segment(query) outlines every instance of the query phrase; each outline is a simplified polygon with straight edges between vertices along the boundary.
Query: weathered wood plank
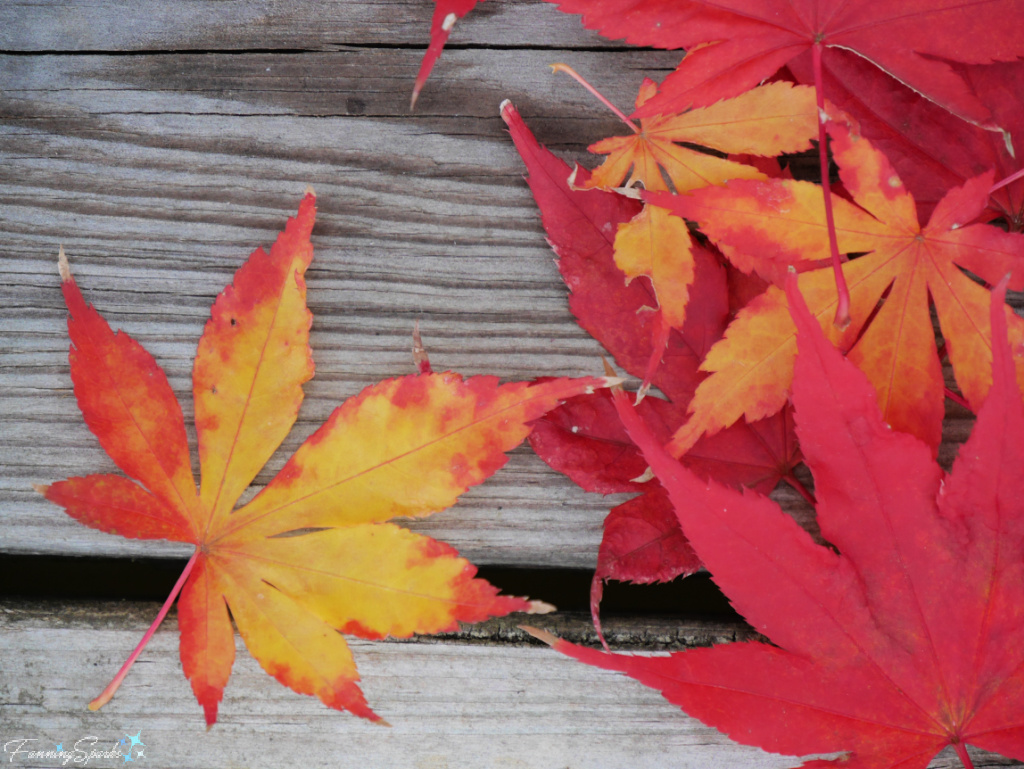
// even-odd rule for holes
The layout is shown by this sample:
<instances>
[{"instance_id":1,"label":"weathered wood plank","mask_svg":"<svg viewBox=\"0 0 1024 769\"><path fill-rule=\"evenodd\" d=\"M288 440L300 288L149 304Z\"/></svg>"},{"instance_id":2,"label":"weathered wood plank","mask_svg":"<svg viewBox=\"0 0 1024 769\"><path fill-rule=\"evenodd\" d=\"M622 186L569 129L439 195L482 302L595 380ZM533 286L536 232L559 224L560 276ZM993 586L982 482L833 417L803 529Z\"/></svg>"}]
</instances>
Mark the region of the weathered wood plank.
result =
<instances>
[{"instance_id":1,"label":"weathered wood plank","mask_svg":"<svg viewBox=\"0 0 1024 769\"><path fill-rule=\"evenodd\" d=\"M67 342L54 259L57 244L63 241L85 294L109 319L144 342L166 368L187 412L191 358L212 300L254 245L271 241L309 182L318 189L320 214L314 236L317 254L307 282L315 320L312 342L318 367L296 429L257 484L263 484L338 402L379 379L411 371L410 330L417 317L436 367L515 378L598 372L600 347L574 324L516 156L495 109L509 93L539 113L551 106L559 121L536 121L541 139L580 148L578 134L619 130L574 84L546 74L549 52L452 51L455 86L441 82L461 117L408 117L404 105L419 53L404 50L303 55L3 57L0 62L6 87L0 106L0 226L5 244L0 310L5 345L0 354L0 412L5 440L0 448L0 550L107 555L181 555L182 546L128 541L85 530L33 494L30 484L113 469L78 416L67 377ZM501 475L468 495L454 510L415 525L483 563L591 566L609 501L585 494L521 449ZM611 97L628 104L642 68L664 61L665 53L575 53L582 69L606 70ZM354 93L365 95L360 115L347 114Z\"/></svg>"},{"instance_id":2,"label":"weathered wood plank","mask_svg":"<svg viewBox=\"0 0 1024 769\"><path fill-rule=\"evenodd\" d=\"M73 0L6 0L0 7L0 51L93 51L226 50L334 50L340 47L372 45L426 47L433 4L420 0L393 0L355 3L342 0L180 0L170 5L159 0L96 0L86 3ZM459 22L449 44L508 48L525 47L612 47L616 45L582 28L578 17L560 13L554 5L534 0L489 0Z\"/></svg>"},{"instance_id":3,"label":"weathered wood plank","mask_svg":"<svg viewBox=\"0 0 1024 769\"><path fill-rule=\"evenodd\" d=\"M437 74L437 101L410 117L405 108L420 52L371 48L331 53L266 53L0 57L0 230L6 249L0 264L0 425L4 438L0 451L0 552L182 556L182 546L128 541L82 529L36 495L30 487L69 475L113 469L78 415L69 387L63 310L54 265L56 246L63 241L87 296L111 321L141 339L165 366L189 413L190 362L213 298L254 245L271 240L309 182L319 190L320 217L313 237L317 253L309 278L317 377L309 386L299 425L256 483L263 485L336 404L377 380L410 371L410 330L417 318L436 367L515 378L597 372L600 347L574 324L516 154L495 109L502 98L513 97L543 141L572 158L584 158L584 144L621 128L577 85L547 73L552 51L454 50L445 55L450 67ZM418 530L444 539L481 564L592 566L604 514L615 501L585 494L521 449L498 477L467 495L454 510L414 524ZM628 104L643 73L670 67L675 54L662 52L574 51L569 59L620 104ZM809 509L788 489L778 491L782 504L807 521ZM947 427L952 439L963 438L967 424L962 418Z\"/></svg>"},{"instance_id":4,"label":"weathered wood plank","mask_svg":"<svg viewBox=\"0 0 1024 769\"><path fill-rule=\"evenodd\" d=\"M543 647L519 643L419 642L351 642L369 701L392 725L388 730L327 709L313 699L294 694L263 673L238 641L238 656L216 726L208 734L179 665L173 618L155 637L113 701L96 714L85 710L85 703L106 683L144 630L155 605L71 605L36 607L0 605L0 746L34 738L44 749L94 736L100 748L141 730L146 766L153 768L267 766L387 768L400 767L479 769L607 769L764 767L794 766L795 760L740 746L686 716L650 688L569 660ZM998 757L976 753L976 767L1019 766ZM558 632L571 638L587 620L554 626ZM946 752L932 763L933 768L958 766L956 757ZM20 760L17 766L56 766L56 762ZM624 637L636 632L628 626L610 630ZM89 766L111 766L109 758Z\"/></svg>"}]
</instances>

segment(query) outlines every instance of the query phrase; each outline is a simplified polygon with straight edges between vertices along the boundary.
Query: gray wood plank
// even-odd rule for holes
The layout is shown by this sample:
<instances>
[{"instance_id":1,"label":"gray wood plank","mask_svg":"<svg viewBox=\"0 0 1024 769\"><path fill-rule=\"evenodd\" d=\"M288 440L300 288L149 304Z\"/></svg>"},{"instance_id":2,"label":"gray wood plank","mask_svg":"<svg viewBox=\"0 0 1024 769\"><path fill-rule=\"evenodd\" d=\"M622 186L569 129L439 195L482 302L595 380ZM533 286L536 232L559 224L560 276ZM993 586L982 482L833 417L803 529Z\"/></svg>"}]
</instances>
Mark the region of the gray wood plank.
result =
<instances>
[{"instance_id":1,"label":"gray wood plank","mask_svg":"<svg viewBox=\"0 0 1024 769\"><path fill-rule=\"evenodd\" d=\"M316 258L308 277L317 377L310 383L298 426L256 484L263 484L339 402L379 379L412 371L409 333L417 318L436 367L515 378L599 373L601 348L574 324L517 157L495 109L505 95L517 98L543 141L581 153L580 134L594 138L620 129L573 82L547 74L548 51L454 51L454 86L440 80L460 116L407 116L404 103L419 54L408 51L361 51L327 54L240 54L228 56L21 56L0 58L5 89L0 106L0 225L5 245L0 288L0 423L5 437L0 452L0 550L9 552L164 556L184 554L183 546L129 541L86 530L38 497L30 485L113 468L76 412L67 373L65 320L54 263L57 244L64 243L83 292L112 322L140 339L164 365L189 417L190 362L212 299L255 245L271 241L309 182L317 188L320 214L314 234ZM468 494L454 510L414 524L417 529L450 542L471 558L483 563L584 566L593 564L604 514L618 500L584 494L522 448L498 477ZM573 60L582 70L604 71L611 97L627 104L644 68L665 61L665 53L581 52ZM360 115L347 114L353 93L366 95ZM787 504L800 510L796 495L782 489ZM547 112L558 120L532 120L529 114Z\"/></svg>"},{"instance_id":2,"label":"gray wood plank","mask_svg":"<svg viewBox=\"0 0 1024 769\"><path fill-rule=\"evenodd\" d=\"M213 769L244 766L460 769L695 769L788 767L799 761L738 745L681 713L656 692L636 682L574 662L542 646L519 642L475 643L468 636L441 643L351 641L369 701L393 726L385 729L328 709L312 698L294 694L263 673L238 641L238 656L216 726L209 733L180 669L173 618L157 633L114 699L99 712L88 712L84 705L104 686L142 634L156 606L128 604L28 607L10 604L0 606L0 715L0 747L29 738L50 749L95 737L97 749L139 732L145 745L145 766L155 769L190 767ZM587 620L563 620L550 626L565 637L576 637ZM978 769L1021 764L983 753L974 753ZM958 766L956 756L947 751L930 764L935 769ZM18 758L17 766L40 767L58 766L54 761ZM638 632L635 624L615 631L627 637ZM89 766L112 766L112 759L98 759Z\"/></svg>"},{"instance_id":3,"label":"gray wood plank","mask_svg":"<svg viewBox=\"0 0 1024 769\"><path fill-rule=\"evenodd\" d=\"M600 346L574 324L517 156L496 111L502 98L512 97L542 140L569 158L588 161L585 144L622 128L574 82L548 74L547 62L565 57L620 104L628 105L643 74L670 67L675 54L659 52L510 50L455 50L446 55L451 67L437 74L437 89L414 116L407 113L408 88L418 65L419 51L369 48L328 53L0 56L0 229L5 249L0 264L0 431L0 552L170 556L185 554L183 546L129 541L85 530L37 496L31 485L113 468L83 424L69 390L63 308L54 263L57 245L64 243L84 293L113 323L139 338L164 365L190 417L189 380L192 356L212 300L253 247L271 241L309 183L317 188L320 214L314 234L316 257L309 275L309 301L315 315L312 343L318 367L296 428L255 485L263 485L338 403L377 380L411 371L410 329L417 318L436 367L515 378L599 372ZM481 563L588 567L593 564L604 514L618 500L584 494L521 448L497 477L469 493L453 510L413 524ZM808 522L811 511L786 487L776 493L787 509ZM961 440L968 424L955 411L949 434Z\"/></svg>"},{"instance_id":4,"label":"gray wood plank","mask_svg":"<svg viewBox=\"0 0 1024 769\"><path fill-rule=\"evenodd\" d=\"M0 7L0 50L29 51L147 51L288 49L293 50L334 50L343 46L381 45L426 48L433 5L429 0L391 0L355 3L344 0L178 0L171 5L157 0L6 0ZM506 48L537 47L614 47L618 45L582 28L578 17L560 13L554 5L534 0L487 0L458 23L450 39L450 46L470 45Z\"/></svg>"}]
</instances>

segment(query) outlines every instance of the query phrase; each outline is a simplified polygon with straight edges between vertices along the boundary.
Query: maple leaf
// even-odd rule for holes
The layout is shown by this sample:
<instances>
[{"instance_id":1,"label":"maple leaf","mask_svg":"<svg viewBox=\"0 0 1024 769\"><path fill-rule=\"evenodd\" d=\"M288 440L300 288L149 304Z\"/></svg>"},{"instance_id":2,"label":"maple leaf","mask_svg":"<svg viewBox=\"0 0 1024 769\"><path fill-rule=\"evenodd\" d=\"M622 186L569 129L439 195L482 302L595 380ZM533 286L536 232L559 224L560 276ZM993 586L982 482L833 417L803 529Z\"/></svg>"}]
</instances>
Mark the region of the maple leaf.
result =
<instances>
[{"instance_id":1,"label":"maple leaf","mask_svg":"<svg viewBox=\"0 0 1024 769\"><path fill-rule=\"evenodd\" d=\"M569 306L580 325L599 341L624 370L641 377L659 334L651 314L641 309L652 304L651 286L645 279L626 283L613 261L612 250L616 225L635 217L640 205L635 201L603 190L585 190L568 185L569 167L539 143L511 104L506 103L501 111L529 173L527 180L538 205L549 241L558 257L558 268L570 290ZM726 329L730 310L726 273L710 250L694 247L696 282L701 288L689 307L687 322L682 329L672 329L662 364L653 381L673 405L653 407L665 422L675 422L706 376L700 369L701 361ZM729 481L746 485L773 484L799 461L789 438L769 439L769 430L756 436L748 432L751 425L736 425L736 434L746 433L753 452L761 451L762 460L752 464L744 478ZM586 169L576 169L577 184L586 184L588 178ZM722 453L743 456L737 443Z\"/></svg>"},{"instance_id":2,"label":"maple leaf","mask_svg":"<svg viewBox=\"0 0 1024 769\"><path fill-rule=\"evenodd\" d=\"M685 147L682 143L694 144L728 154L768 157L807 150L817 133L817 115L812 89L783 82L775 82L755 88L734 98L678 114L658 115L639 119L639 126L626 119L634 134L608 138L592 144L588 149L592 152L609 156L581 188L618 188L628 178L627 187L639 182L649 191L668 191L665 175L675 191L681 193L739 178L766 178L756 167ZM646 77L640 88L635 104L638 111L656 94L657 85Z\"/></svg>"},{"instance_id":3,"label":"maple leaf","mask_svg":"<svg viewBox=\"0 0 1024 769\"><path fill-rule=\"evenodd\" d=\"M434 0L435 6L431 23L430 43L424 54L419 71L416 78L410 102L410 110L414 108L419 95L442 52L455 23L473 9L480 0Z\"/></svg>"},{"instance_id":4,"label":"maple leaf","mask_svg":"<svg viewBox=\"0 0 1024 769\"><path fill-rule=\"evenodd\" d=\"M1007 135L982 129L964 121L949 120L945 110L905 87L852 53L836 49L823 68L823 82L830 101L859 122L862 135L887 156L917 203L919 216L926 220L947 190L993 168L1000 181L1022 170L1020 149L1024 146L1024 94L1016 85L1024 80L1024 61L986 65L953 65L979 100L992 110L994 122L1003 128ZM983 218L1004 217L1012 231L1024 230L1024 179L992 192ZM813 82L811 67L791 62L789 68L800 81Z\"/></svg>"},{"instance_id":5,"label":"maple leaf","mask_svg":"<svg viewBox=\"0 0 1024 769\"><path fill-rule=\"evenodd\" d=\"M1024 237L985 224L967 225L985 208L992 177L990 172L946 193L926 225L919 225L915 204L886 158L846 124L831 120L832 149L843 182L854 203L834 196L833 204L840 251L866 254L842 265L850 290L852 324L844 330L829 328L827 333L864 372L876 388L885 419L896 429L911 432L938 450L944 406L944 384L929 307L935 308L957 384L973 410L981 404L989 388L991 359L986 290L962 271L969 270L992 284L1012 270L1014 291L1024 289ZM821 189L805 181L773 180L765 182L734 182L723 188L707 188L686 196L654 195L656 202L700 223L703 232L716 243L736 266L771 280L790 265L828 256L826 223L817 200ZM692 417L672 440L672 452L681 453L704 432L714 432L742 416L757 420L784 406L794 369L795 335L784 292L773 286L742 309L702 364L712 375L700 384L690 406ZM799 284L813 313L825 324L837 303L831 275L826 269L802 272ZM1024 322L1006 308L1016 355L1024 338ZM1024 377L1024 359L1017 362Z\"/></svg>"},{"instance_id":6,"label":"maple leaf","mask_svg":"<svg viewBox=\"0 0 1024 769\"><path fill-rule=\"evenodd\" d=\"M907 434L891 431L877 408L872 386L826 339L791 279L787 286L800 346L793 390L800 441L817 484L820 531L831 546L818 544L772 501L701 480L671 459L619 392L615 399L628 430L667 489L685 531L721 589L747 621L773 643L736 643L654 657L607 654L534 632L563 653L596 666L625 673L656 689L686 712L743 743L796 755L842 753L838 759L810 761L807 766L841 765L850 769L925 768L936 753L951 744L967 767L972 767L966 744L1024 759L1024 647L1014 641L1024 630L1024 502L1018 487L1024 464L1024 409L1007 340L1004 306L1005 281L992 295L993 385L949 476L932 461L930 447Z\"/></svg>"},{"instance_id":7,"label":"maple leaf","mask_svg":"<svg viewBox=\"0 0 1024 769\"><path fill-rule=\"evenodd\" d=\"M239 497L290 431L303 396L301 385L314 375L303 275L313 255L309 239L315 215L315 198L309 193L269 253L258 248L215 302L198 348L192 375L201 475L198 492L193 478L182 412L161 368L137 342L110 327L84 300L61 253L62 288L69 310L71 376L84 419L117 466L129 476L95 475L58 482L38 490L82 523L121 536L195 543L196 551L150 632L108 689L91 706L94 710L109 699L178 592L182 666L211 726L235 657L233 620L251 653L268 673L299 693L314 694L328 706L378 721L359 688L357 669L341 632L371 639L437 632L511 612L551 609L544 604L498 594L452 547L386 522L397 516L424 516L451 506L460 494L504 466L507 451L525 439L531 422L564 399L604 384L595 378L500 385L495 377L426 373L382 381L343 403L251 501L234 510Z\"/></svg>"},{"instance_id":8,"label":"maple leaf","mask_svg":"<svg viewBox=\"0 0 1024 769\"><path fill-rule=\"evenodd\" d=\"M568 184L569 167L537 142L513 106L505 104L501 112L529 172L528 182L539 207L550 243L558 256L558 267L570 290L569 305L581 326L601 342L623 369L639 377L644 371L661 334L654 313L641 309L652 304L652 288L645 278L626 283L613 258L614 227L636 216L638 202L600 189L588 190ZM657 480L640 480L648 466L619 424L605 393L574 397L538 421L530 437L532 448L549 466L568 475L585 490L599 493L636 492L642 495L613 509L607 519L592 590L592 610L597 625L602 579L642 582L663 581L692 572L699 566L673 518L667 515L663 493ZM683 329L670 329L663 362L652 381L670 400L648 397L638 406L644 418L667 439L683 420L686 408L704 374L699 371L700 361L725 329L730 309L725 270L708 250L694 246L695 290ZM744 421L693 446L683 460L699 472L732 484L752 486L768 492L783 478L789 478L800 457L793 435L789 411L749 424ZM576 184L586 185L590 177L585 169L576 170Z\"/></svg>"},{"instance_id":9,"label":"maple leaf","mask_svg":"<svg viewBox=\"0 0 1024 769\"><path fill-rule=\"evenodd\" d=\"M884 4L869 0L592 0L553 0L563 12L582 14L584 25L614 39L623 38L631 44L688 51L678 68L664 80L659 95L646 103L639 114L648 115L673 113L739 94L769 78L794 58L820 56L823 65L836 50L851 51L918 93L972 123L988 123L991 113L947 62L978 64L1015 60L1024 54L1020 7L1017 0L904 0Z\"/></svg>"}]
</instances>

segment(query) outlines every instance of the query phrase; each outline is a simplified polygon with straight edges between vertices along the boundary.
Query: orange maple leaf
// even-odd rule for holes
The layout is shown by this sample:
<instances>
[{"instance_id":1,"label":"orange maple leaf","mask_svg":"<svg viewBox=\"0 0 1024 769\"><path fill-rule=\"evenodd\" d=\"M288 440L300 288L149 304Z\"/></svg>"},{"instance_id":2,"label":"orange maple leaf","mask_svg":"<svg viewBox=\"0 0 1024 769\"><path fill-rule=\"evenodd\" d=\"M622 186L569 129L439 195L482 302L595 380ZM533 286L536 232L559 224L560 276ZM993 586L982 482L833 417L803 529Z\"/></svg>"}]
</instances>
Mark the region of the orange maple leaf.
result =
<instances>
[{"instance_id":1,"label":"orange maple leaf","mask_svg":"<svg viewBox=\"0 0 1024 769\"><path fill-rule=\"evenodd\" d=\"M324 704L379 722L360 691L355 663L340 631L371 639L454 630L459 622L474 622L515 611L545 611L550 606L500 594L449 546L385 521L396 516L424 516L451 506L469 486L479 483L506 463L505 453L526 438L530 423L564 399L603 385L604 379L584 379L498 385L497 378L429 372L383 381L347 401L301 446L274 479L252 500L235 511L237 500L290 431L303 397L302 384L313 376L304 273L313 255L309 239L315 215L315 198L309 193L269 253L258 248L215 302L195 357L193 385L202 484L196 490L181 410L162 370L144 348L122 332L115 333L84 300L61 253L62 288L69 310L71 376L84 419L110 457L133 481L117 475L94 475L55 483L38 490L84 524L125 537L193 542L197 549L153 627L105 692L89 706L95 710L108 700L180 590L181 663L211 726L235 657L233 619L249 650L267 672L297 692L316 695Z\"/></svg>"},{"instance_id":2,"label":"orange maple leaf","mask_svg":"<svg viewBox=\"0 0 1024 769\"><path fill-rule=\"evenodd\" d=\"M1024 236L1008 233L986 224L969 225L985 208L993 174L984 174L945 194L926 225L920 226L914 201L887 160L846 121L829 121L833 155L853 202L832 196L840 252L865 254L842 265L850 290L852 323L842 331L828 322L838 303L831 269L803 271L798 283L810 309L830 337L868 377L875 388L884 417L893 428L916 435L937 451L940 442L945 390L930 312L935 308L958 387L972 409L978 409L991 384L991 338L988 314L989 291L963 272L968 269L992 285L1012 271L1011 289L1024 290ZM653 195L651 199L700 224L702 230L739 268L776 281L789 266L830 255L818 185L788 180L730 182L726 187L702 189L689 196ZM690 405L691 419L672 437L671 450L678 455L705 433L713 433L744 416L753 421L775 412L785 404L792 377L797 338L785 294L774 285L743 309L705 359L702 368L713 373L700 385ZM1019 375L1024 382L1024 321L1005 308Z\"/></svg>"},{"instance_id":3,"label":"orange maple leaf","mask_svg":"<svg viewBox=\"0 0 1024 769\"><path fill-rule=\"evenodd\" d=\"M813 89L781 82L764 85L734 98L680 114L641 118L638 125L624 116L569 67L555 64L554 69L572 74L614 110L633 131L632 135L607 138L589 146L591 152L609 156L580 187L588 189L641 185L648 191L674 191L681 193L737 179L768 179L765 174L754 166L682 146L683 141L726 153L767 157L810 149L812 137L817 135L817 114ZM670 328L682 328L695 271L691 237L685 222L662 207L647 204L631 221L619 225L614 244L614 261L626 276L627 283L643 275L650 280L658 303L660 335L645 377L645 388L653 377L662 355ZM649 78L643 81L635 103L638 110L657 93L657 85Z\"/></svg>"},{"instance_id":4,"label":"orange maple leaf","mask_svg":"<svg viewBox=\"0 0 1024 769\"><path fill-rule=\"evenodd\" d=\"M777 82L757 87L736 97L678 114L641 118L638 126L628 119L633 135L607 138L591 145L589 151L609 156L582 187L589 189L618 187L629 176L628 187L639 181L649 191L669 190L664 174L678 193L724 183L732 179L765 179L765 175L755 167L682 146L684 142L731 154L769 157L811 149L811 139L817 135L817 114L813 88ZM641 85L635 104L638 110L657 93L657 85L647 77Z\"/></svg>"}]
</instances>

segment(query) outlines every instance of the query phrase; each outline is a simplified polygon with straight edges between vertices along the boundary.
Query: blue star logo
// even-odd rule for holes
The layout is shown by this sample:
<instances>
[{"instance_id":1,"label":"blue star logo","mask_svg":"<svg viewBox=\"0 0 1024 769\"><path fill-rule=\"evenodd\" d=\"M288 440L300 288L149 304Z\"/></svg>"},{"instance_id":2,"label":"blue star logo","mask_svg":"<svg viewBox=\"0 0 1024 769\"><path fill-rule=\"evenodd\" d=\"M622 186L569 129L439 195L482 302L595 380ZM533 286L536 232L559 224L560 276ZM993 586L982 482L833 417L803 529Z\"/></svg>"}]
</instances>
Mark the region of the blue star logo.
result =
<instances>
[{"instance_id":1,"label":"blue star logo","mask_svg":"<svg viewBox=\"0 0 1024 769\"><path fill-rule=\"evenodd\" d=\"M119 741L121 745L128 745L128 753L123 755L124 763L133 762L136 760L132 755L132 751L137 746L141 747L137 756L139 758L144 758L144 751L143 753L144 744L141 740L141 729L135 736L127 735Z\"/></svg>"},{"instance_id":2,"label":"blue star logo","mask_svg":"<svg viewBox=\"0 0 1024 769\"><path fill-rule=\"evenodd\" d=\"M55 744L55 748L57 752L61 752L63 750L63 746L61 742L60 744Z\"/></svg>"}]
</instances>

